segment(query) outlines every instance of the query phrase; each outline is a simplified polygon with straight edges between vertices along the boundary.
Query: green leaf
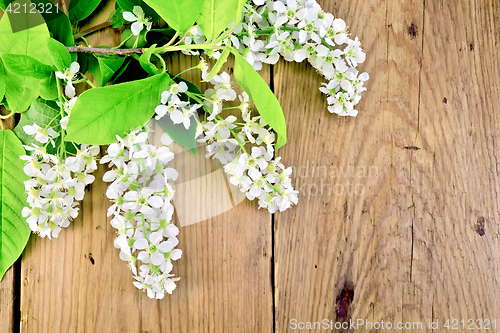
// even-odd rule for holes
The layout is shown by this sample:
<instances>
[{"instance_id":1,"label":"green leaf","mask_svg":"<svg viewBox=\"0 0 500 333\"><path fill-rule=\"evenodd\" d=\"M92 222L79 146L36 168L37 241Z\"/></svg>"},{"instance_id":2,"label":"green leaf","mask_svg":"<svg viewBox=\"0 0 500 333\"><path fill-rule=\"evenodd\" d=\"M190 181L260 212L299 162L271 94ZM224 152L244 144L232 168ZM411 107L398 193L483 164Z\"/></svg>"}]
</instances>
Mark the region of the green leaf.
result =
<instances>
[{"instance_id":1,"label":"green leaf","mask_svg":"<svg viewBox=\"0 0 500 333\"><path fill-rule=\"evenodd\" d=\"M276 97L267 84L262 78L244 58L240 55L236 49L232 48L231 51L235 58L234 76L238 84L240 85L253 101L259 113L269 126L277 133L276 150L277 150L286 144L287 138L285 117L278 101Z\"/></svg>"},{"instance_id":2,"label":"green leaf","mask_svg":"<svg viewBox=\"0 0 500 333\"><path fill-rule=\"evenodd\" d=\"M59 4L58 8L52 1L48 0L31 0L32 3L37 4L37 8L41 9L42 8L44 9L41 14L43 17L47 25L49 31L52 35L52 37L67 46L72 46L75 44L69 19L68 17L61 8Z\"/></svg>"},{"instance_id":3,"label":"green leaf","mask_svg":"<svg viewBox=\"0 0 500 333\"><path fill-rule=\"evenodd\" d=\"M11 3L15 1L13 0L0 0L0 8L5 12L6 7Z\"/></svg>"},{"instance_id":4,"label":"green leaf","mask_svg":"<svg viewBox=\"0 0 500 333\"><path fill-rule=\"evenodd\" d=\"M203 0L200 13L197 22L204 33L208 42L218 37L222 31L223 31L239 16L241 16L242 6L241 0Z\"/></svg>"},{"instance_id":5,"label":"green leaf","mask_svg":"<svg viewBox=\"0 0 500 333\"><path fill-rule=\"evenodd\" d=\"M14 33L18 32L35 27L39 25L45 25L45 21L42 15L36 10L32 6L37 4L32 4L30 0L16 0L7 6L6 11L10 17L9 17L12 30Z\"/></svg>"},{"instance_id":6,"label":"green leaf","mask_svg":"<svg viewBox=\"0 0 500 333\"><path fill-rule=\"evenodd\" d=\"M50 58L51 58L58 71L64 72L65 69L70 67L72 61L71 56L69 52L63 44L52 38L47 38L47 46Z\"/></svg>"},{"instance_id":7,"label":"green leaf","mask_svg":"<svg viewBox=\"0 0 500 333\"><path fill-rule=\"evenodd\" d=\"M140 63L144 70L150 74L158 74L162 72L162 70L157 68L156 65L151 62L151 56L154 52L155 50L156 44L153 44L150 48L146 49L140 57L139 59Z\"/></svg>"},{"instance_id":8,"label":"green leaf","mask_svg":"<svg viewBox=\"0 0 500 333\"><path fill-rule=\"evenodd\" d=\"M174 124L168 114L158 120L158 122L168 135L177 143L189 150L196 156L196 148L197 144L195 136L197 126L197 122L193 120L190 125L189 129L185 129L184 124Z\"/></svg>"},{"instance_id":9,"label":"green leaf","mask_svg":"<svg viewBox=\"0 0 500 333\"><path fill-rule=\"evenodd\" d=\"M47 42L47 37L49 37L49 33L45 24L14 33L12 31L9 20L9 15L4 15L0 23L0 54L16 54L29 56L47 65L53 65L52 61L48 53Z\"/></svg>"},{"instance_id":10,"label":"green leaf","mask_svg":"<svg viewBox=\"0 0 500 333\"><path fill-rule=\"evenodd\" d=\"M6 85L5 94L10 110L14 112L24 112L34 100L39 96L40 84L40 80L32 77L17 75L5 70L5 79Z\"/></svg>"},{"instance_id":11,"label":"green leaf","mask_svg":"<svg viewBox=\"0 0 500 333\"><path fill-rule=\"evenodd\" d=\"M49 77L45 79L40 81L40 95L43 99L48 100L54 100L58 98L57 83L57 81L54 73L52 73Z\"/></svg>"},{"instance_id":12,"label":"green leaf","mask_svg":"<svg viewBox=\"0 0 500 333\"><path fill-rule=\"evenodd\" d=\"M226 61L229 55L230 51L227 49L225 49L220 56L215 65L212 69L210 73L204 80L206 82L210 80L212 78L219 73L222 67Z\"/></svg>"},{"instance_id":13,"label":"green leaf","mask_svg":"<svg viewBox=\"0 0 500 333\"><path fill-rule=\"evenodd\" d=\"M6 84L5 72L3 64L0 57L0 100L2 100L3 99L5 94Z\"/></svg>"},{"instance_id":14,"label":"green leaf","mask_svg":"<svg viewBox=\"0 0 500 333\"><path fill-rule=\"evenodd\" d=\"M23 144L27 145L32 142L39 145L43 145L34 140L33 142L34 137L27 134L23 131L23 126L36 124L43 128L49 126L55 131L59 133L61 130L60 124L61 116L59 106L53 101L47 101L41 98L34 101L26 112L22 113L20 121L13 131L21 141ZM50 144L46 146L47 152L51 154L57 154L58 147L62 144L61 139L61 135L55 139L55 148ZM77 153L72 143L66 141L66 151L73 153Z\"/></svg>"},{"instance_id":15,"label":"green leaf","mask_svg":"<svg viewBox=\"0 0 500 333\"><path fill-rule=\"evenodd\" d=\"M99 86L104 86L122 66L126 59L126 57L114 56L109 57L102 57L97 58L101 74L100 82L98 81Z\"/></svg>"},{"instance_id":16,"label":"green leaf","mask_svg":"<svg viewBox=\"0 0 500 333\"><path fill-rule=\"evenodd\" d=\"M124 74L132 60L132 58L129 58L127 57L124 63L120 68L115 74L112 79L112 81L114 84L116 80L123 74Z\"/></svg>"},{"instance_id":17,"label":"green leaf","mask_svg":"<svg viewBox=\"0 0 500 333\"><path fill-rule=\"evenodd\" d=\"M69 17L73 24L86 18L97 8L101 1L102 0L71 0L68 11Z\"/></svg>"},{"instance_id":18,"label":"green leaf","mask_svg":"<svg viewBox=\"0 0 500 333\"><path fill-rule=\"evenodd\" d=\"M48 53L47 40L49 33L45 24L39 25L32 28L13 33L9 19L9 15L4 15L0 23L0 55L9 54L27 55L50 67L53 63ZM6 87L5 95L10 109L14 112L21 112L26 110L31 103L39 95L39 81L35 78L17 75L5 70L5 79Z\"/></svg>"},{"instance_id":19,"label":"green leaf","mask_svg":"<svg viewBox=\"0 0 500 333\"><path fill-rule=\"evenodd\" d=\"M180 1L176 0L144 0L147 4L157 12L168 24L171 27L180 33L184 33L193 26L198 17L202 7L204 0L184 0Z\"/></svg>"},{"instance_id":20,"label":"green leaf","mask_svg":"<svg viewBox=\"0 0 500 333\"><path fill-rule=\"evenodd\" d=\"M49 77L51 73L55 71L55 68L44 64L29 56L23 55L3 54L2 58L5 68L12 73L22 76L26 76L33 77L39 79L44 79Z\"/></svg>"},{"instance_id":21,"label":"green leaf","mask_svg":"<svg viewBox=\"0 0 500 333\"><path fill-rule=\"evenodd\" d=\"M102 145L111 143L116 141L116 135L122 136L131 129L143 124L154 115L156 106L160 105L161 93L166 90L172 81L168 75L164 73L141 80L87 90L81 94L72 109L67 128L67 139L79 143Z\"/></svg>"},{"instance_id":22,"label":"green leaf","mask_svg":"<svg viewBox=\"0 0 500 333\"><path fill-rule=\"evenodd\" d=\"M146 36L147 32L144 28L137 36L133 36L131 29L125 29L122 34L122 41L127 40L125 39L130 38L125 42L124 46L127 48L135 48L133 47L139 48L143 47L147 44L147 40ZM137 39L137 44L136 42Z\"/></svg>"},{"instance_id":23,"label":"green leaf","mask_svg":"<svg viewBox=\"0 0 500 333\"><path fill-rule=\"evenodd\" d=\"M18 259L25 247L29 238L31 232L26 220L22 217L21 212L26 203L26 196L23 182L28 179L23 170L24 163L18 156L25 155L25 151L22 146L19 140L11 130L2 130L0 133L0 227L1 231L0 236L0 281L9 267Z\"/></svg>"},{"instance_id":24,"label":"green leaf","mask_svg":"<svg viewBox=\"0 0 500 333\"><path fill-rule=\"evenodd\" d=\"M90 55L88 59L88 69L96 81L98 86L105 86L107 82L109 82L121 68L124 63L127 59L126 57L115 56L103 57L98 57Z\"/></svg>"},{"instance_id":25,"label":"green leaf","mask_svg":"<svg viewBox=\"0 0 500 333\"><path fill-rule=\"evenodd\" d=\"M150 77L150 75L141 67L140 63L131 57L127 57L128 60L122 67L126 66L126 70L119 70L113 79L113 83L116 84L140 80ZM90 67L90 61L89 64Z\"/></svg>"},{"instance_id":26,"label":"green leaf","mask_svg":"<svg viewBox=\"0 0 500 333\"><path fill-rule=\"evenodd\" d=\"M114 10L111 22L112 20L112 27L114 28L118 28L122 27L125 23L125 21L123 17L123 10L119 7L118 3L115 3L115 12Z\"/></svg>"}]
</instances>

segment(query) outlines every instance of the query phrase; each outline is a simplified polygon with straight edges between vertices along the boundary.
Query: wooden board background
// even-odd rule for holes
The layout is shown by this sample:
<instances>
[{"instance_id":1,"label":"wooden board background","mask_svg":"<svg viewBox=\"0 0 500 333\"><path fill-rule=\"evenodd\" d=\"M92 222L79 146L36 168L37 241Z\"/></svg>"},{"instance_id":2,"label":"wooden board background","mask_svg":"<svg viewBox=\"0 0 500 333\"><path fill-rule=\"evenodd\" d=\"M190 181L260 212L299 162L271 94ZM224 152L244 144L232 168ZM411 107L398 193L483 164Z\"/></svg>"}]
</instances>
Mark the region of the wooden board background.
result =
<instances>
[{"instance_id":1,"label":"wooden board background","mask_svg":"<svg viewBox=\"0 0 500 333\"><path fill-rule=\"evenodd\" d=\"M321 1L321 7L346 21L353 36L359 36L368 58L359 68L371 75L356 118L341 118L326 112L326 100L318 90L321 79L308 64L279 63L263 72L281 102L288 124L289 142L280 152L286 165L295 166L294 185L300 190L299 207L271 216L247 201L216 217L181 228L180 247L185 253L173 270L181 279L173 295L153 302L132 286L131 274L118 257L112 243L114 232L106 218L105 183L96 180L83 201L80 217L54 241L32 237L22 259L18 275L12 268L0 284L0 331L45 332L291 332L291 320L302 322L364 320L375 322L423 322L423 329L407 329L403 331L428 331L427 322L439 320L439 333L447 319L496 319L500 331L499 224L500 163L498 159L500 135L500 65L499 61L500 7L495 0L457 1L425 0ZM109 28L88 38L92 45L119 44L119 36ZM87 26L104 21L113 5L106 4ZM189 68L192 61L181 56L170 61L172 68ZM209 210L209 201L196 204L198 210ZM181 155L178 166L186 164L187 155ZM100 167L95 177L99 179L106 170ZM198 168L213 168L198 160ZM356 329L361 332L378 331L363 327ZM185 168L185 174L197 172L194 168Z\"/></svg>"}]
</instances>

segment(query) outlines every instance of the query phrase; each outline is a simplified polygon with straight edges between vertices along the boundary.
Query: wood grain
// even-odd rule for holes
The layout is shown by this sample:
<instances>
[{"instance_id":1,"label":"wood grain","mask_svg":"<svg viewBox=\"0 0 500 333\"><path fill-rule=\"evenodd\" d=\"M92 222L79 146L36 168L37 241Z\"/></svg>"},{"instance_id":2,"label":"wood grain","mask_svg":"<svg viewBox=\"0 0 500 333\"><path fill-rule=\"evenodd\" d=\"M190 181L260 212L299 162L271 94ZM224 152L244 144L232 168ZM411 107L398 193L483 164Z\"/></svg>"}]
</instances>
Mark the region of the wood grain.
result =
<instances>
[{"instance_id":1,"label":"wood grain","mask_svg":"<svg viewBox=\"0 0 500 333\"><path fill-rule=\"evenodd\" d=\"M105 183L99 180L106 170L101 166L96 172L96 182L87 190L79 218L54 241L32 237L22 259L21 330L29 332L290 332L290 320L315 322L325 319L340 322L361 319L373 322L422 322L424 328L403 331L428 332L428 321L439 321L439 333L447 319L495 319L500 312L499 253L500 164L497 155L500 133L498 108L500 92L498 46L500 39L500 8L494 0L453 1L419 0L319 1L323 9L345 20L353 36L359 36L368 58L359 68L371 74L356 118L342 118L328 113L325 97L317 90L323 80L308 64L278 63L271 74L267 68L262 73L268 82L272 81L288 122L288 143L279 153L285 165L294 166L294 184L300 193L298 206L284 213L276 213L273 219L247 200L220 215L197 223L188 222L216 213L216 203L234 203L236 192L217 191L201 178L211 175L220 182L217 165L205 161L203 147L199 147L196 159L177 145L174 166L180 170L176 224L183 225L179 238L184 257L173 268L180 280L174 294L160 301L151 300L132 286L132 277L112 244L115 234L106 217ZM11 269L0 284L0 331L10 332L18 324L13 321L14 274ZM120 44L120 34L109 28L88 37L91 46ZM167 63L172 74L195 65L198 60L176 55ZM106 20L113 7L110 1L100 6L100 13L83 22L82 29ZM363 326L354 331L365 332L383 331ZM185 79L196 80L197 72L183 74ZM154 124L156 141L162 131ZM318 328L305 331L326 331Z\"/></svg>"},{"instance_id":2,"label":"wood grain","mask_svg":"<svg viewBox=\"0 0 500 333\"><path fill-rule=\"evenodd\" d=\"M293 210L275 216L276 332L290 331L290 320L318 322L325 318L335 322L361 319L373 322L421 322L427 331L428 320L438 320L441 330L447 319L494 319L500 308L498 273L498 172L495 143L500 135L495 107L498 102L498 58L495 49L499 39L498 8L488 1L467 2L415 1L353 1L349 2L320 1L323 8L346 20L352 34L361 37L368 60L359 68L370 73L371 77L356 119L343 119L326 113L326 104L319 92L312 96L301 93L317 89L321 80L306 64L278 63L274 79L276 92L285 110L290 133L294 134L282 152L284 162L304 172L295 174L297 187L302 189L299 206ZM315 193L347 182L361 185L366 191L361 195L342 193ZM350 168L377 167L378 175L325 173L321 167L329 171ZM364 325L360 331L375 331ZM300 79L302 86L290 84Z\"/></svg>"},{"instance_id":3,"label":"wood grain","mask_svg":"<svg viewBox=\"0 0 500 333\"><path fill-rule=\"evenodd\" d=\"M101 180L106 168L100 166L96 173L96 180L86 193L79 217L53 241L32 237L23 258L22 273L23 285L22 296L22 330L27 332L236 332L271 331L273 326L271 280L271 216L266 212L257 210L257 204L246 201L223 213L218 205L228 193L225 179L222 191L217 191L202 178L222 174L205 157L204 147L200 147L196 158L178 146L173 148L177 154L172 164L181 174L174 203L178 211L175 223L180 227L179 246L183 251L183 258L174 264L174 273L182 278L173 294L160 301L152 300L132 285L132 273L118 257L118 250L114 248L113 241L116 236L106 217L106 210L110 203L105 197L106 185ZM87 37L92 46L120 44L120 34L109 28ZM169 71L175 73L195 65L198 60L175 55L168 63ZM82 29L106 19L112 7L106 4L99 15L89 20ZM205 217L194 224L190 221L184 227L185 215L193 211L192 218ZM154 136L157 141L162 130L154 124ZM179 185L190 180L196 180L181 191ZM193 80L196 74L189 72L182 77Z\"/></svg>"},{"instance_id":4,"label":"wood grain","mask_svg":"<svg viewBox=\"0 0 500 333\"><path fill-rule=\"evenodd\" d=\"M0 320L1 326L0 331L13 332L14 328L14 325L19 324L14 322L14 310L15 312L14 303L15 293L14 272L15 268L11 267L5 274L0 284Z\"/></svg>"}]
</instances>

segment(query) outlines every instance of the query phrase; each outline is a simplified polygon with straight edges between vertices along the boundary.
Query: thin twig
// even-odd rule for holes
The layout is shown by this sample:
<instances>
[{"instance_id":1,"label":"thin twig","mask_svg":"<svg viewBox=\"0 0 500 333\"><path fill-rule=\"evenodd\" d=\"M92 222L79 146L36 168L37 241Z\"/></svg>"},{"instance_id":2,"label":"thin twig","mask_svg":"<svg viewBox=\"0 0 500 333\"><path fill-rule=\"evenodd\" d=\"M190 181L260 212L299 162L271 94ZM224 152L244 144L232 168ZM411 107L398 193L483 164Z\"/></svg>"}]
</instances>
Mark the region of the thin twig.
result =
<instances>
[{"instance_id":1,"label":"thin twig","mask_svg":"<svg viewBox=\"0 0 500 333\"><path fill-rule=\"evenodd\" d=\"M70 47L66 47L69 52L72 53L82 52L87 53L113 54L123 55L136 54L142 54L146 49L142 48L126 49L120 49L98 48L90 47L76 46L72 46Z\"/></svg>"},{"instance_id":2,"label":"thin twig","mask_svg":"<svg viewBox=\"0 0 500 333\"><path fill-rule=\"evenodd\" d=\"M84 37L94 32L98 31L107 27L112 26L112 21L106 21L102 23L79 32L74 35L74 39L77 39L81 37Z\"/></svg>"}]
</instances>

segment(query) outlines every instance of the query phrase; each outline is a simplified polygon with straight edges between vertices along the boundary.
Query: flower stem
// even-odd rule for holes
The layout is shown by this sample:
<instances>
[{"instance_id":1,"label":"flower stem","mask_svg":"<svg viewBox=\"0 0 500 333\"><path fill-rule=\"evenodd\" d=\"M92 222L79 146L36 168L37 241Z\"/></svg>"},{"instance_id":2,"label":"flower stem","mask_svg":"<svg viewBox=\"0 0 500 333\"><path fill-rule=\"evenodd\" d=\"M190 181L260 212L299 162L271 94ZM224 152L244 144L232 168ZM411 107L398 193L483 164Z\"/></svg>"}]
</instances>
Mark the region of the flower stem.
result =
<instances>
[{"instance_id":1,"label":"flower stem","mask_svg":"<svg viewBox=\"0 0 500 333\"><path fill-rule=\"evenodd\" d=\"M140 54L144 52L146 50L143 48L121 49L99 48L90 47L76 46L72 46L70 47L66 47L69 52L72 53L82 52L87 53L111 54L125 55L136 54Z\"/></svg>"},{"instance_id":2,"label":"flower stem","mask_svg":"<svg viewBox=\"0 0 500 333\"><path fill-rule=\"evenodd\" d=\"M331 51L334 51L334 49L326 42L324 38L321 38L322 44L323 44L328 47Z\"/></svg>"},{"instance_id":3,"label":"flower stem","mask_svg":"<svg viewBox=\"0 0 500 333\"><path fill-rule=\"evenodd\" d=\"M87 47L91 47L90 46L88 42L85 37L81 36L83 37L80 37L84 42L85 43Z\"/></svg>"},{"instance_id":4,"label":"flower stem","mask_svg":"<svg viewBox=\"0 0 500 333\"><path fill-rule=\"evenodd\" d=\"M12 117L13 115L14 117L15 112L12 112L12 111L7 115L0 115L0 119L7 119Z\"/></svg>"},{"instance_id":5,"label":"flower stem","mask_svg":"<svg viewBox=\"0 0 500 333\"><path fill-rule=\"evenodd\" d=\"M60 80L56 75L56 79L58 94L60 113L61 120L64 116L64 100L62 92L61 84ZM58 157L61 162L61 155L66 155L66 150L64 138L65 134L65 130L61 127L61 132L60 130L61 138L61 144L58 148Z\"/></svg>"},{"instance_id":6,"label":"flower stem","mask_svg":"<svg viewBox=\"0 0 500 333\"><path fill-rule=\"evenodd\" d=\"M96 87L92 82L90 79L85 76L84 77L84 78L88 85L89 84L92 88L96 88Z\"/></svg>"},{"instance_id":7,"label":"flower stem","mask_svg":"<svg viewBox=\"0 0 500 333\"><path fill-rule=\"evenodd\" d=\"M197 66L192 67L182 71L182 72L179 73L174 76L173 79L174 79L186 72L187 72L194 69L198 68L198 64Z\"/></svg>"}]
</instances>

